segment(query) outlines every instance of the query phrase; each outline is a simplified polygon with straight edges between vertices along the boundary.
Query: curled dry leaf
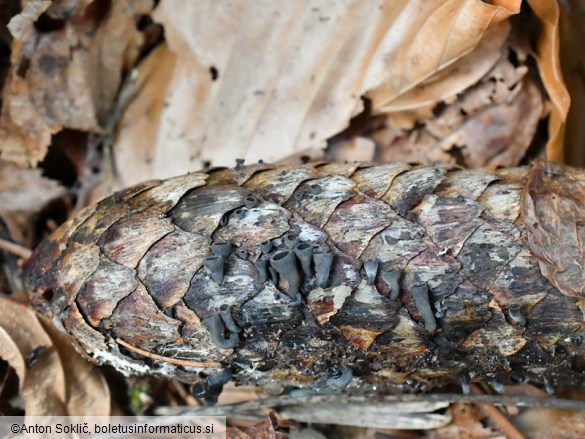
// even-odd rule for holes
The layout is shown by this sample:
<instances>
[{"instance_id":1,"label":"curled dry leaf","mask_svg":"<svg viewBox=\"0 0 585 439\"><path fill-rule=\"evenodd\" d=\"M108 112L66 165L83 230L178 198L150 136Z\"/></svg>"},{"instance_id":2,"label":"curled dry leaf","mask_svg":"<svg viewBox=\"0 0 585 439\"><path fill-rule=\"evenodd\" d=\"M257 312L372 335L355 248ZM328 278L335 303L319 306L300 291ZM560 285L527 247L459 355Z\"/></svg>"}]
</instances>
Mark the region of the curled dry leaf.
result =
<instances>
[{"instance_id":1,"label":"curled dry leaf","mask_svg":"<svg viewBox=\"0 0 585 439\"><path fill-rule=\"evenodd\" d=\"M492 69L502 56L502 48L510 32L510 24L506 20L491 27L487 30L474 50L438 72L409 91L376 109L380 112L394 112L414 109L435 104L440 101L451 102L455 96L476 83Z\"/></svg>"},{"instance_id":2,"label":"curled dry leaf","mask_svg":"<svg viewBox=\"0 0 585 439\"><path fill-rule=\"evenodd\" d=\"M585 179L582 172L550 163L536 162L532 166L524 193L522 207L531 251L538 259L541 270L550 282L564 294L581 299L585 291Z\"/></svg>"},{"instance_id":3,"label":"curled dry leaf","mask_svg":"<svg viewBox=\"0 0 585 439\"><path fill-rule=\"evenodd\" d=\"M389 113L386 122L386 126L374 132L372 136L377 144L376 159L383 162L396 160L409 161L455 163L471 167L495 167L517 165L524 158L536 132L537 126L543 112L543 97L536 80L528 71L525 53L522 48L505 42L497 51L499 55L497 62L480 80L447 103L439 102L433 105L406 112ZM512 64L509 54L513 54L519 65Z\"/></svg>"},{"instance_id":4,"label":"curled dry leaf","mask_svg":"<svg viewBox=\"0 0 585 439\"><path fill-rule=\"evenodd\" d=\"M560 32L561 40L560 44L562 69L567 85L571 99L571 103L567 119L567 123L564 141L565 162L574 166L585 166L585 154L583 154L583 145L585 145L585 131L583 127L585 123L585 83L584 79L585 65L585 51L581 51L581 42L585 40L585 28L583 24L585 20L585 6L581 0L567 0L561 8L560 25Z\"/></svg>"},{"instance_id":5,"label":"curled dry leaf","mask_svg":"<svg viewBox=\"0 0 585 439\"><path fill-rule=\"evenodd\" d=\"M85 0L66 2L25 1L22 13L14 17L8 25L14 39L12 43L11 66L3 92L3 102L0 123L0 149L3 158L23 166L36 165L45 155L52 135L64 127L88 131L101 132L108 118L122 78L122 73L135 63L142 40L141 34L136 30L136 21L141 15L149 13L152 7L152 0L104 2Z\"/></svg>"},{"instance_id":6,"label":"curled dry leaf","mask_svg":"<svg viewBox=\"0 0 585 439\"><path fill-rule=\"evenodd\" d=\"M562 162L565 155L563 149L564 126L566 121L571 99L563 79L559 57L560 46L559 35L560 6L557 1L549 0L528 0L529 5L540 21L542 29L539 35L536 58L541 78L553 104L550 110L549 127L549 139L547 145L547 158L552 161Z\"/></svg>"},{"instance_id":7,"label":"curled dry leaf","mask_svg":"<svg viewBox=\"0 0 585 439\"><path fill-rule=\"evenodd\" d=\"M396 163L383 165L322 163L299 166L252 165L218 169L133 186L99 202L65 224L35 250L26 270L32 304L60 324L95 362L112 364L125 374L161 374L203 387L211 380L216 388L232 377L239 384L273 384L331 389L356 388L381 391L424 390L470 375L472 379L497 378L508 384L517 375L542 383L577 383L583 381L585 350L579 299L562 293L540 273L538 262L521 216L522 190L534 180L527 167L496 170L463 170L448 165L418 166ZM583 170L557 168L582 180ZM554 251L563 253L564 241L558 241Z\"/></svg>"},{"instance_id":8,"label":"curled dry leaf","mask_svg":"<svg viewBox=\"0 0 585 439\"><path fill-rule=\"evenodd\" d=\"M104 416L109 414L109 390L101 372L78 355L65 335L49 325L45 326L41 324L32 310L5 297L0 297L0 356L15 370L19 380L20 394L24 402L26 415L34 416L55 415L89 415Z\"/></svg>"},{"instance_id":9,"label":"curled dry leaf","mask_svg":"<svg viewBox=\"0 0 585 439\"><path fill-rule=\"evenodd\" d=\"M255 161L259 159L274 161L310 147L322 147L329 138L346 128L351 117L362 111L362 96L371 89L374 107L382 106L421 83L473 49L488 30L519 10L519 1L499 2L495 5L477 0L408 1L377 0L366 4L353 0L333 3L319 0L307 1L218 3L211 1L189 2L161 2L153 16L164 25L168 46L150 55L164 61L154 72L148 60L140 69L144 78L139 95L124 117L115 148L118 172L123 186L154 177L166 177L202 167L207 162L217 165L233 163L233 156ZM143 162L137 171L126 165L128 157L140 157ZM152 112L136 117L142 108L152 108ZM145 133L144 129L147 120L156 122ZM161 75L170 79L159 82Z\"/></svg>"},{"instance_id":10,"label":"curled dry leaf","mask_svg":"<svg viewBox=\"0 0 585 439\"><path fill-rule=\"evenodd\" d=\"M422 8L423 12L417 11L417 16L408 28L400 28L401 32L390 44L395 46L387 55L385 81L369 93L374 110L381 109L387 104L454 62L465 54L474 49L490 25L494 25L520 11L520 1L514 0L497 1L490 4L474 1L453 0L441 2L409 2L405 4L413 8Z\"/></svg>"},{"instance_id":11,"label":"curled dry leaf","mask_svg":"<svg viewBox=\"0 0 585 439\"><path fill-rule=\"evenodd\" d=\"M369 134L376 141L376 153L368 159L385 162L406 161L456 163L471 167L515 166L525 159L531 146L530 155L546 155L554 160L562 160L561 142L569 101L558 64L558 6L555 1L543 1L532 5L537 17L525 10L522 21L516 20L510 34L508 21L490 27L474 50L406 93L380 107L373 105L372 110L377 114L388 114L387 119L378 117L374 123L367 124L359 131L360 121L356 119L351 130L341 134L329 150L328 159L344 161L349 150L344 144L353 140L351 136ZM548 117L549 130L547 139L538 138L537 124L543 117ZM536 54L528 42L530 38L539 39L539 48ZM532 56L539 66L540 77L530 62ZM529 28L526 22L534 25Z\"/></svg>"}]
</instances>

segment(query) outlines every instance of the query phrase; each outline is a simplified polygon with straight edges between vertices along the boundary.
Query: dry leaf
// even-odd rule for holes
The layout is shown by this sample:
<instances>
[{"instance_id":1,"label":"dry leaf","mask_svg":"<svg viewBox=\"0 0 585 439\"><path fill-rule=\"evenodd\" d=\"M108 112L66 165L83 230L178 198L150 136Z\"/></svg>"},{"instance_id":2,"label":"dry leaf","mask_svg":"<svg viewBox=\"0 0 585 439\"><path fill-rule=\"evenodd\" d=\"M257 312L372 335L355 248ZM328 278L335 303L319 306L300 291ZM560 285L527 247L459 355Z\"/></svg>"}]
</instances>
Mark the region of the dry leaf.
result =
<instances>
[{"instance_id":1,"label":"dry leaf","mask_svg":"<svg viewBox=\"0 0 585 439\"><path fill-rule=\"evenodd\" d=\"M529 74L524 49L507 41L498 51L499 59L490 71L476 84L468 88L449 103L440 102L408 111L396 112L388 115L385 127L374 132L372 136L377 145L375 159L382 162L403 161L437 162L457 164L470 167L484 167L513 166L519 164L526 154L533 141L543 110L543 98L536 79ZM428 102L423 89L419 87L408 95L414 95L411 103L415 103L418 89L424 105ZM509 53L514 54L519 64L515 66L509 59ZM347 159L343 156L335 156L336 160Z\"/></svg>"},{"instance_id":2,"label":"dry leaf","mask_svg":"<svg viewBox=\"0 0 585 439\"><path fill-rule=\"evenodd\" d=\"M26 415L66 415L66 391L64 370L58 354L54 347L52 342L39 323L34 313L25 306L2 297L0 297L0 356L14 368L20 380L20 393L25 403ZM27 366L27 359L32 355L34 350L41 347L45 347L45 351L31 368Z\"/></svg>"},{"instance_id":3,"label":"dry leaf","mask_svg":"<svg viewBox=\"0 0 585 439\"><path fill-rule=\"evenodd\" d=\"M468 437L476 439L490 439L496 437L497 429L482 425L482 421L486 417L475 405L469 404L452 404L449 409L449 413L453 416L453 420L447 425L440 427L435 431L428 434L427 439L458 439L464 437Z\"/></svg>"},{"instance_id":4,"label":"dry leaf","mask_svg":"<svg viewBox=\"0 0 585 439\"><path fill-rule=\"evenodd\" d=\"M231 439L284 439L290 436L282 432L275 431L274 426L270 419L263 422L247 427L229 427L227 430L227 436Z\"/></svg>"},{"instance_id":5,"label":"dry leaf","mask_svg":"<svg viewBox=\"0 0 585 439\"><path fill-rule=\"evenodd\" d=\"M26 245L32 245L34 227L40 211L45 208L48 204L57 200L66 198L67 194L65 189L56 182L41 176L41 170L23 170L12 164L0 160L0 215L6 222L13 240Z\"/></svg>"},{"instance_id":6,"label":"dry leaf","mask_svg":"<svg viewBox=\"0 0 585 439\"><path fill-rule=\"evenodd\" d=\"M538 161L533 164L522 198L522 209L531 251L537 259L542 273L560 292L571 297L582 298L585 290L585 251L583 247L585 240L585 180L580 172L576 169L542 161Z\"/></svg>"},{"instance_id":7,"label":"dry leaf","mask_svg":"<svg viewBox=\"0 0 585 439\"><path fill-rule=\"evenodd\" d=\"M136 99L124 117L115 150L121 186L154 177L166 177L197 169L207 162L217 165L232 164L235 156L254 161L260 159L274 161L309 147L323 146L326 140L347 127L350 118L362 110L361 97L369 89L376 109L426 80L473 49L487 30L519 10L519 1L500 2L496 6L477 0L457 0L397 2L386 0L364 3L350 0L334 3L315 0L309 1L219 3L210 1L192 2L161 2L155 13L155 19L164 25L169 49L163 48L150 55L165 62L144 63L140 68L145 79L140 85L143 96ZM138 172L127 167L128 157L141 160ZM145 106L153 111L143 118L135 117ZM156 123L144 130L146 120ZM157 65L157 73L152 72L152 65ZM165 52L172 50L177 59ZM165 76L171 80L158 81Z\"/></svg>"},{"instance_id":8,"label":"dry leaf","mask_svg":"<svg viewBox=\"0 0 585 439\"><path fill-rule=\"evenodd\" d=\"M489 72L500 59L502 55L502 49L510 30L510 24L506 21L489 28L475 49L469 53L408 92L395 99L384 106L382 112L393 112L409 110L435 104L442 101L450 102L456 95L476 83Z\"/></svg>"},{"instance_id":9,"label":"dry leaf","mask_svg":"<svg viewBox=\"0 0 585 439\"><path fill-rule=\"evenodd\" d=\"M585 2L581 0L568 0L561 8L560 36L562 40L560 44L562 69L571 98L571 104L567 118L567 123L564 142L565 163L575 166L585 166L585 156L583 148L585 144L585 98L585 53L582 49L582 43L585 39Z\"/></svg>"},{"instance_id":10,"label":"dry leaf","mask_svg":"<svg viewBox=\"0 0 585 439\"><path fill-rule=\"evenodd\" d=\"M524 412L514 419L515 424L519 426L530 438L535 439L561 438L568 439L579 439L585 436L585 411L573 411L532 408Z\"/></svg>"},{"instance_id":11,"label":"dry leaf","mask_svg":"<svg viewBox=\"0 0 585 439\"><path fill-rule=\"evenodd\" d=\"M12 19L8 26L14 38L12 45L11 66L3 92L3 103L0 124L1 153L3 158L23 166L34 165L44 157L52 135L64 127L87 131L100 132L107 121L122 78L122 73L135 62L143 38L136 29L136 18L151 11L152 0L131 1L127 0L112 2L109 8L101 2L85 0L67 2L26 2L23 12Z\"/></svg>"},{"instance_id":12,"label":"dry leaf","mask_svg":"<svg viewBox=\"0 0 585 439\"><path fill-rule=\"evenodd\" d=\"M0 357L14 368L19 378L20 392L25 404L26 415L32 416L55 415L89 415L104 416L109 414L109 390L102 375L98 370L75 353L68 339L54 328L46 324L47 332L34 313L28 308L5 297L0 297Z\"/></svg>"},{"instance_id":13,"label":"dry leaf","mask_svg":"<svg viewBox=\"0 0 585 439\"><path fill-rule=\"evenodd\" d=\"M71 343L70 339L61 332L45 317L41 317L39 322L52 340L61 360L65 374L66 394L66 406L68 415L77 415L106 416L110 414L110 392L106 381L100 369L80 356Z\"/></svg>"},{"instance_id":14,"label":"dry leaf","mask_svg":"<svg viewBox=\"0 0 585 439\"><path fill-rule=\"evenodd\" d=\"M541 22L542 30L538 38L537 55L537 61L541 78L553 104L550 114L549 125L549 139L547 145L547 158L552 161L562 162L564 158L563 143L564 127L571 99L565 85L562 75L559 57L559 25L560 7L556 0L528 0L528 3Z\"/></svg>"},{"instance_id":15,"label":"dry leaf","mask_svg":"<svg viewBox=\"0 0 585 439\"><path fill-rule=\"evenodd\" d=\"M404 93L474 49L490 25L494 25L511 15L519 12L521 2L516 0L496 2L492 5L482 2L459 0L440 2L408 2L407 5L417 8L413 22L408 23L409 27L400 29L401 33L392 42L396 48L388 54L386 60L388 71L384 73L386 80L378 87L367 94L372 100L373 109L383 111L385 106Z\"/></svg>"}]
</instances>

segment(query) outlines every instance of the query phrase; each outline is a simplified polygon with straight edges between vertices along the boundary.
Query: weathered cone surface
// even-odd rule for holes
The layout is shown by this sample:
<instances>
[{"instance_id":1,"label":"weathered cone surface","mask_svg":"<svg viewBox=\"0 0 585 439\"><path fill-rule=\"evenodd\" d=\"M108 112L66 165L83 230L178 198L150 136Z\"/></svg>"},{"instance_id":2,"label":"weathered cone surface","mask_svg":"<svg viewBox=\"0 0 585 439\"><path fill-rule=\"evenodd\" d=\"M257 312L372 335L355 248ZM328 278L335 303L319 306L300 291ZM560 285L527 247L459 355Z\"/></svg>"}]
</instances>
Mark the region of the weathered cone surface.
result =
<instances>
[{"instance_id":1,"label":"weathered cone surface","mask_svg":"<svg viewBox=\"0 0 585 439\"><path fill-rule=\"evenodd\" d=\"M150 181L110 196L66 223L37 248L27 267L31 302L70 335L79 348L96 362L112 364L122 372L160 374L194 384L206 377L208 386L231 375L238 383L278 383L284 385L389 391L426 389L461 379L515 381L526 379L552 384L584 382L585 358L582 323L585 172L538 161L530 167L497 170L465 170L444 166L421 167L402 164L312 164L290 168L260 164L191 174L163 181Z\"/></svg>"}]
</instances>

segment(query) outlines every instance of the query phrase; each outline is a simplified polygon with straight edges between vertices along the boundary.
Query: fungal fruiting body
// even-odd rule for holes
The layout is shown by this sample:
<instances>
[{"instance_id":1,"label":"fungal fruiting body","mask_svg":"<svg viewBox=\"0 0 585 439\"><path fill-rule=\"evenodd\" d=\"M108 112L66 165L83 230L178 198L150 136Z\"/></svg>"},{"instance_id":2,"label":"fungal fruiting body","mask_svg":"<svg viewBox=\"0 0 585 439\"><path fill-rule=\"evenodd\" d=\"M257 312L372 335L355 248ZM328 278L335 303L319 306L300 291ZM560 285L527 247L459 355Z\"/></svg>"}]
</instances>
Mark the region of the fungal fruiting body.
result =
<instances>
[{"instance_id":1,"label":"fungal fruiting body","mask_svg":"<svg viewBox=\"0 0 585 439\"><path fill-rule=\"evenodd\" d=\"M284 386L351 387L392 391L404 389L423 390L447 383L461 382L465 391L471 379L506 384L516 375L542 383L580 383L585 362L579 284L570 258L557 258L558 270L547 262L554 259L554 248L542 247L543 243L560 242L581 226L562 228L563 233L553 239L541 234L556 232L538 225L540 220L555 224L547 215L556 210L543 208L553 192L560 210L564 184L574 200L585 177L579 171L551 164L494 171L461 169L449 166L414 166L403 164L313 164L283 167L261 164L246 166L240 163L236 169L219 169L134 186L105 199L64 224L38 247L27 265L27 280L32 304L72 336L80 351L98 363L110 363L125 373L156 373L194 384L194 392L212 402L225 379L233 379L241 383L279 383ZM548 184L556 184L554 192L546 190ZM564 364L561 374L553 365Z\"/></svg>"}]
</instances>

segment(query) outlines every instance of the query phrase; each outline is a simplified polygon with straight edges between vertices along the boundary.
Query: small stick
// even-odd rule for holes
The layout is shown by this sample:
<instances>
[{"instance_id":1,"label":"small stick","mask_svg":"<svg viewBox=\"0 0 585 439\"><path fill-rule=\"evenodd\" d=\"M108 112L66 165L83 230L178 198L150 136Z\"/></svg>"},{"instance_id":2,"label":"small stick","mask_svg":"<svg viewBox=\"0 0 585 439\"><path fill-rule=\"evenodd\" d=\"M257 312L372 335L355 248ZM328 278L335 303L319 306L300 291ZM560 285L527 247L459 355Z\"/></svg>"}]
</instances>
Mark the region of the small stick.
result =
<instances>
[{"instance_id":1,"label":"small stick","mask_svg":"<svg viewBox=\"0 0 585 439\"><path fill-rule=\"evenodd\" d=\"M508 418L499 409L492 405L486 404L477 404L480 410L499 428L506 438L515 439L527 439ZM472 384L472 392L475 394L481 394L483 393L477 385Z\"/></svg>"},{"instance_id":2,"label":"small stick","mask_svg":"<svg viewBox=\"0 0 585 439\"><path fill-rule=\"evenodd\" d=\"M201 403L186 390L182 385L182 384L175 380L171 380L170 383L173 389L178 395L181 398L190 406L201 406Z\"/></svg>"},{"instance_id":3,"label":"small stick","mask_svg":"<svg viewBox=\"0 0 585 439\"><path fill-rule=\"evenodd\" d=\"M220 368L223 366L219 363L215 362L198 362L190 360L181 359L161 356L141 349L131 345L123 340L117 337L116 342L126 348L145 357L161 361L176 365L185 366L205 368Z\"/></svg>"},{"instance_id":4,"label":"small stick","mask_svg":"<svg viewBox=\"0 0 585 439\"><path fill-rule=\"evenodd\" d=\"M25 260L29 259L32 253L31 250L23 246L10 241L5 240L0 238L0 250L3 250L13 254Z\"/></svg>"}]
</instances>

